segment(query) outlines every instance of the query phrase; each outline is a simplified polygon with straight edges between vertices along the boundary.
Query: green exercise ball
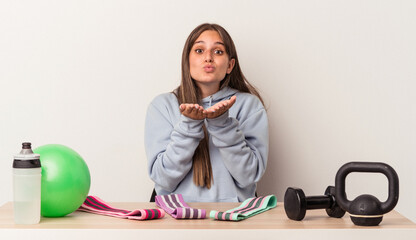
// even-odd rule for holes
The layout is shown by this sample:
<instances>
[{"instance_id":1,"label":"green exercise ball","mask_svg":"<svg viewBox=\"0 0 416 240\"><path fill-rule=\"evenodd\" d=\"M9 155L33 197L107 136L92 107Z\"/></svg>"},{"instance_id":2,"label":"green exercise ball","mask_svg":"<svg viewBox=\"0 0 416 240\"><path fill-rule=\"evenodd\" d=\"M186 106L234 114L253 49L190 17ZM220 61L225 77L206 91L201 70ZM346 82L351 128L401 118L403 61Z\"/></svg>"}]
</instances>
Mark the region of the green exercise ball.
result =
<instances>
[{"instance_id":1,"label":"green exercise ball","mask_svg":"<svg viewBox=\"0 0 416 240\"><path fill-rule=\"evenodd\" d=\"M81 156L72 149L63 145L55 144L50 144L41 146L33 150L36 153L40 154L40 159L42 171L41 184L41 215L45 217L61 217L71 213L78 209L85 200L88 194L90 186L90 173L87 165Z\"/></svg>"}]
</instances>

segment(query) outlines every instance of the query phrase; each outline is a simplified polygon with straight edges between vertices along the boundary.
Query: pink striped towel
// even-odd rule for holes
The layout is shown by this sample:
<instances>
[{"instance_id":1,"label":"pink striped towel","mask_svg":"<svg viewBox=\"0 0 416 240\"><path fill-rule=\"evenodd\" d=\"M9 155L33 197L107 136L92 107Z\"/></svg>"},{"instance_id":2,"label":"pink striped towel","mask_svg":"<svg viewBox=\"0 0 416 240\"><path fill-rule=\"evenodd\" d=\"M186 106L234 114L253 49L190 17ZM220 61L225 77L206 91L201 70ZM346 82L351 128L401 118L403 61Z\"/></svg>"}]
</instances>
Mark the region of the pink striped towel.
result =
<instances>
[{"instance_id":1,"label":"pink striped towel","mask_svg":"<svg viewBox=\"0 0 416 240\"><path fill-rule=\"evenodd\" d=\"M110 206L98 197L94 196L88 196L84 202L78 210L92 213L115 217L121 218L125 218L135 220L146 220L163 218L165 214L164 210L160 209L138 209L132 211L114 208Z\"/></svg>"},{"instance_id":2,"label":"pink striped towel","mask_svg":"<svg viewBox=\"0 0 416 240\"><path fill-rule=\"evenodd\" d=\"M205 209L196 209L189 207L185 201L184 200L181 194L171 194L169 195L157 195L155 198L155 202L157 206L162 208L164 210L175 219L203 219L206 217L206 213Z\"/></svg>"}]
</instances>

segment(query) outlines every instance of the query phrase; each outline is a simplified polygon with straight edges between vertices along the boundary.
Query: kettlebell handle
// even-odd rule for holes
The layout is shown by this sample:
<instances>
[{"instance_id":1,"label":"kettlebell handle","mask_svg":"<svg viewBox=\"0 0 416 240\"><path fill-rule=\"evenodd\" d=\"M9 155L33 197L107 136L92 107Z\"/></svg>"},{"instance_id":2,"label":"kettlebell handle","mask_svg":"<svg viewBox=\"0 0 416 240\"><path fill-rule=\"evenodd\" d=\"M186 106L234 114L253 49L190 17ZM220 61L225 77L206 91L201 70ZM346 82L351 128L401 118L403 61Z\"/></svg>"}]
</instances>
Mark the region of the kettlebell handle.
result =
<instances>
[{"instance_id":1,"label":"kettlebell handle","mask_svg":"<svg viewBox=\"0 0 416 240\"><path fill-rule=\"evenodd\" d=\"M392 210L396 205L398 201L399 191L399 181L398 176L395 170L390 166L384 163L378 162L350 162L343 165L338 171L336 175L335 184L335 193L336 199L339 205L345 210L349 209L352 202L347 199L345 189L345 180L348 174L354 172L359 172L380 173L384 174L387 178L389 183L388 198L385 202L381 203L381 209L384 214Z\"/></svg>"}]
</instances>

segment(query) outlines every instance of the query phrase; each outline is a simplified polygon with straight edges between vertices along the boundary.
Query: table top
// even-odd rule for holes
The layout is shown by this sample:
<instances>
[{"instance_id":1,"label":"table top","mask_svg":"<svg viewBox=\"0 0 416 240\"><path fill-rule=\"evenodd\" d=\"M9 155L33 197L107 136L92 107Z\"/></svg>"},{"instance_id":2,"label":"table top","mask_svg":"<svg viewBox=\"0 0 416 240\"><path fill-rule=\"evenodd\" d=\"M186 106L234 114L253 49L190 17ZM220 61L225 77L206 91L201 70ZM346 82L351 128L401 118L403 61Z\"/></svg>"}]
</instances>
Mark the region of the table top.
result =
<instances>
[{"instance_id":1,"label":"table top","mask_svg":"<svg viewBox=\"0 0 416 240\"><path fill-rule=\"evenodd\" d=\"M329 218L324 209L316 210L308 210L305 217L302 221L294 221L287 218L284 210L283 203L278 203L276 208L267 211L244 220L238 222L213 220L209 218L203 219L190 219L180 220L172 218L170 215L166 214L164 218L158 219L141 221L124 219L78 211L76 211L64 217L56 218L48 218L42 217L40 224L28 225L18 225L14 223L13 216L13 204L9 202L0 207L0 229L101 229L173 229L232 229L236 230L241 229L260 229L264 230L269 229L409 229L416 230L416 224L403 216L394 210L384 215L383 220L379 226L371 227L365 227L355 226L350 219L348 213L342 218ZM225 211L237 207L241 203L189 203L190 207L206 209L208 215L211 210ZM109 203L112 207L129 210L140 209L157 208L155 203L143 203L120 202L118 203Z\"/></svg>"}]
</instances>

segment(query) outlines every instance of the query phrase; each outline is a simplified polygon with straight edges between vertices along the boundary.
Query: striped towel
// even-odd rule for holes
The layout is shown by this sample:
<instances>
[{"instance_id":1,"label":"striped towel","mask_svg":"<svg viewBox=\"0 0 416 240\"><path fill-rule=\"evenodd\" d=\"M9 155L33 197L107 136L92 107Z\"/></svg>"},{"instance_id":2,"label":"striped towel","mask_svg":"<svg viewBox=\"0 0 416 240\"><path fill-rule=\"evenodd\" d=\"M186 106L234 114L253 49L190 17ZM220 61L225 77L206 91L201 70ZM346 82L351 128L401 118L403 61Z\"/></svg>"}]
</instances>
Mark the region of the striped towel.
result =
<instances>
[{"instance_id":1,"label":"striped towel","mask_svg":"<svg viewBox=\"0 0 416 240\"><path fill-rule=\"evenodd\" d=\"M210 218L218 220L240 221L273 208L277 206L277 198L273 195L269 195L265 197L260 197L250 198L244 201L239 207L225 211L225 212L214 211L214 210L210 212Z\"/></svg>"},{"instance_id":2,"label":"striped towel","mask_svg":"<svg viewBox=\"0 0 416 240\"><path fill-rule=\"evenodd\" d=\"M135 220L146 220L163 218L165 214L164 210L158 209L138 209L132 211L114 208L110 206L102 200L95 196L88 196L84 202L78 210L92 213L110 216L114 217L125 218Z\"/></svg>"},{"instance_id":3,"label":"striped towel","mask_svg":"<svg viewBox=\"0 0 416 240\"><path fill-rule=\"evenodd\" d=\"M182 195L180 194L172 194L168 195L158 195L155 197L155 201L156 205L164 210L170 215L174 218L179 219L204 219L206 216L206 211L203 209L195 209L188 206L183 199Z\"/></svg>"}]
</instances>

